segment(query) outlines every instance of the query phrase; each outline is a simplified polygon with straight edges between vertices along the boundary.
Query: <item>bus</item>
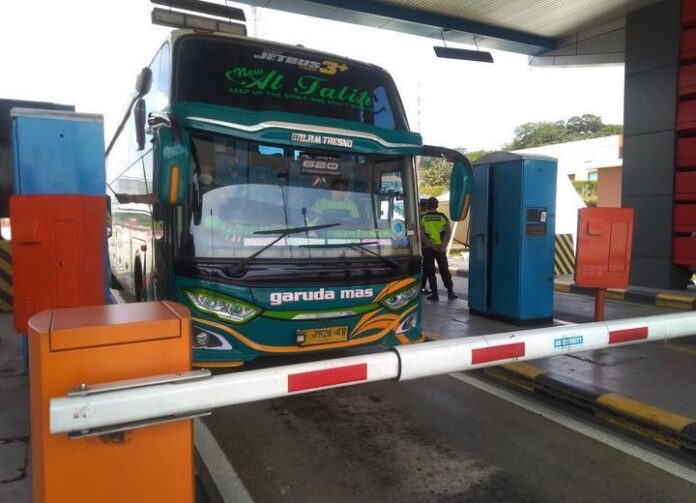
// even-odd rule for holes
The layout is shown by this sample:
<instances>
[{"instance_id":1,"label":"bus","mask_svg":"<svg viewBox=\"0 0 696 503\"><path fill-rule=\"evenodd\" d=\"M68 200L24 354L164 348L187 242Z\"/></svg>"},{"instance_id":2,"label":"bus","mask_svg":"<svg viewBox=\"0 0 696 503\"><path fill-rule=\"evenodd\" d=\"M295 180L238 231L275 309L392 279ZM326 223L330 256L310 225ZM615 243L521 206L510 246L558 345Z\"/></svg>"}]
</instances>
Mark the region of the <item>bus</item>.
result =
<instances>
[{"instance_id":1,"label":"bus","mask_svg":"<svg viewBox=\"0 0 696 503\"><path fill-rule=\"evenodd\" d=\"M443 156L453 162L450 212L454 221L466 217L473 178L470 164L459 152L423 145L420 134L410 131L403 106L392 78L379 67L326 53L236 35L175 29L137 80L128 111L107 150L107 180L111 191L109 253L112 287L125 289L137 301L167 298L187 305L193 316L193 361L198 366L236 366L262 355L302 354L373 344L390 346L421 341L421 264L415 155Z\"/></svg>"}]
</instances>

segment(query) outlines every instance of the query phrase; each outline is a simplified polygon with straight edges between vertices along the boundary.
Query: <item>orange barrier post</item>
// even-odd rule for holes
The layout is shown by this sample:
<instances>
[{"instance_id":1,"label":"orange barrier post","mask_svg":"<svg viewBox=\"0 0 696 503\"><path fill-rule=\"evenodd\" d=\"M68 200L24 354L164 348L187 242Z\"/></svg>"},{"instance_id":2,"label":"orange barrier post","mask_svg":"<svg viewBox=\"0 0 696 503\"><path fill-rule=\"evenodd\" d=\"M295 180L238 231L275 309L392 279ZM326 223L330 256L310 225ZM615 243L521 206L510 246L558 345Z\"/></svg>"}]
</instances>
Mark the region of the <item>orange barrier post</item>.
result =
<instances>
[{"instance_id":1,"label":"orange barrier post","mask_svg":"<svg viewBox=\"0 0 696 503\"><path fill-rule=\"evenodd\" d=\"M114 434L73 439L66 435L50 435L49 430L49 402L51 398L63 396L83 383L93 384L188 371L191 367L190 354L190 314L185 307L170 302L143 303L58 309L43 312L29 319L29 339L33 489L35 502L192 502L194 498L192 421L188 420L150 426Z\"/></svg>"},{"instance_id":2,"label":"orange barrier post","mask_svg":"<svg viewBox=\"0 0 696 503\"><path fill-rule=\"evenodd\" d=\"M597 288L595 291L595 300L594 321L604 321L605 315L605 305L606 289L602 288Z\"/></svg>"}]
</instances>

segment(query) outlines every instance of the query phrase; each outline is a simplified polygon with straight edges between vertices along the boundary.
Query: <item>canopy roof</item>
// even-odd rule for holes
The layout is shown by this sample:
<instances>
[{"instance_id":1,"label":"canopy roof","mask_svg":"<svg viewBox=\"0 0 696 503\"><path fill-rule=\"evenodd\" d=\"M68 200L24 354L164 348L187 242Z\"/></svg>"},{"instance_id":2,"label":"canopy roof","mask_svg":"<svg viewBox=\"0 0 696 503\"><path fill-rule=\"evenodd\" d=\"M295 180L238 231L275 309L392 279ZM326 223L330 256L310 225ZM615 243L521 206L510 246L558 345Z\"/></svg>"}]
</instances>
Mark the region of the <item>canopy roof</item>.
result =
<instances>
[{"instance_id":1,"label":"canopy roof","mask_svg":"<svg viewBox=\"0 0 696 503\"><path fill-rule=\"evenodd\" d=\"M237 0L246 4L401 32L459 43L475 45L481 47L530 54L532 64L579 65L586 64L623 63L623 45L625 16L632 11L660 0L252 0Z\"/></svg>"}]
</instances>

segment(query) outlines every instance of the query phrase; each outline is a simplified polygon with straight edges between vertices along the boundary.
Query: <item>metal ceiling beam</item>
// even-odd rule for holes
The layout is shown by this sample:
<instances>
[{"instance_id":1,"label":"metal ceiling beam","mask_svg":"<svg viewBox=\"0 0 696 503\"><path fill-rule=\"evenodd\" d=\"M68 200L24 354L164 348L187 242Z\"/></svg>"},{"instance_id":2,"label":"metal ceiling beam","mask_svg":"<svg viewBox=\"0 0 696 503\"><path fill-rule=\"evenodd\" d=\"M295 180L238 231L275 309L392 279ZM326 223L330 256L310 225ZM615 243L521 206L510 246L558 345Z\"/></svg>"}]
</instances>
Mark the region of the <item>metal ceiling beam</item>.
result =
<instances>
[{"instance_id":1,"label":"metal ceiling beam","mask_svg":"<svg viewBox=\"0 0 696 503\"><path fill-rule=\"evenodd\" d=\"M558 39L500 27L475 21L420 10L389 5L380 2L368 0L304 0L311 3L380 16L408 22L456 31L469 33L485 37L518 43L538 48L538 52L557 49L558 45Z\"/></svg>"}]
</instances>

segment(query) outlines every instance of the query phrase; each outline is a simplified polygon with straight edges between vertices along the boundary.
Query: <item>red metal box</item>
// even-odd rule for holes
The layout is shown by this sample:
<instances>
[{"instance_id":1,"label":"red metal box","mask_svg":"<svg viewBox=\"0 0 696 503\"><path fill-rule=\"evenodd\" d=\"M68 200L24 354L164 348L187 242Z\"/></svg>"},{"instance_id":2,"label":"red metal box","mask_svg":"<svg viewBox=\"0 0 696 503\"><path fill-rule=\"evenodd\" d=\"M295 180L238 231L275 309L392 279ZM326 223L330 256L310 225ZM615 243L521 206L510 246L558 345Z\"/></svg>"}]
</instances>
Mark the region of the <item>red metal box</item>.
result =
<instances>
[{"instance_id":1,"label":"red metal box","mask_svg":"<svg viewBox=\"0 0 696 503\"><path fill-rule=\"evenodd\" d=\"M45 309L61 307L74 307L105 304L105 250L106 196L48 195L15 195L10 198L10 207L13 253L14 327L19 331L26 331L29 318Z\"/></svg>"},{"instance_id":2,"label":"red metal box","mask_svg":"<svg viewBox=\"0 0 696 503\"><path fill-rule=\"evenodd\" d=\"M682 65L679 70L679 96L684 97L696 94L696 64Z\"/></svg>"},{"instance_id":3,"label":"red metal box","mask_svg":"<svg viewBox=\"0 0 696 503\"><path fill-rule=\"evenodd\" d=\"M681 38L680 57L681 61L688 61L696 59L696 28L690 28L682 31Z\"/></svg>"},{"instance_id":4,"label":"red metal box","mask_svg":"<svg viewBox=\"0 0 696 503\"><path fill-rule=\"evenodd\" d=\"M676 204L674 207L673 231L676 233L691 233L696 232L696 205L688 204Z\"/></svg>"},{"instance_id":5,"label":"red metal box","mask_svg":"<svg viewBox=\"0 0 696 503\"><path fill-rule=\"evenodd\" d=\"M692 201L696 202L696 171L688 171L686 172L677 172L675 178L674 195L675 201L691 202Z\"/></svg>"},{"instance_id":6,"label":"red metal box","mask_svg":"<svg viewBox=\"0 0 696 503\"><path fill-rule=\"evenodd\" d=\"M674 237L672 241L672 261L674 264L687 265L696 265L696 238L690 237Z\"/></svg>"},{"instance_id":7,"label":"red metal box","mask_svg":"<svg viewBox=\"0 0 696 503\"><path fill-rule=\"evenodd\" d=\"M687 137L677 139L677 167L681 169L686 168L691 168L696 167L696 137Z\"/></svg>"},{"instance_id":8,"label":"red metal box","mask_svg":"<svg viewBox=\"0 0 696 503\"><path fill-rule=\"evenodd\" d=\"M682 11L681 15L682 19L682 26L685 28L696 26L696 0L682 0Z\"/></svg>"},{"instance_id":9,"label":"red metal box","mask_svg":"<svg viewBox=\"0 0 696 503\"><path fill-rule=\"evenodd\" d=\"M627 288L629 284L630 274L634 209L629 208L584 208L579 210L578 229L577 263L575 275L575 283L580 286L595 288Z\"/></svg>"},{"instance_id":10,"label":"red metal box","mask_svg":"<svg viewBox=\"0 0 696 503\"><path fill-rule=\"evenodd\" d=\"M687 100L679 102L677 109L677 119L676 128L677 132L682 133L696 132L696 100Z\"/></svg>"}]
</instances>

